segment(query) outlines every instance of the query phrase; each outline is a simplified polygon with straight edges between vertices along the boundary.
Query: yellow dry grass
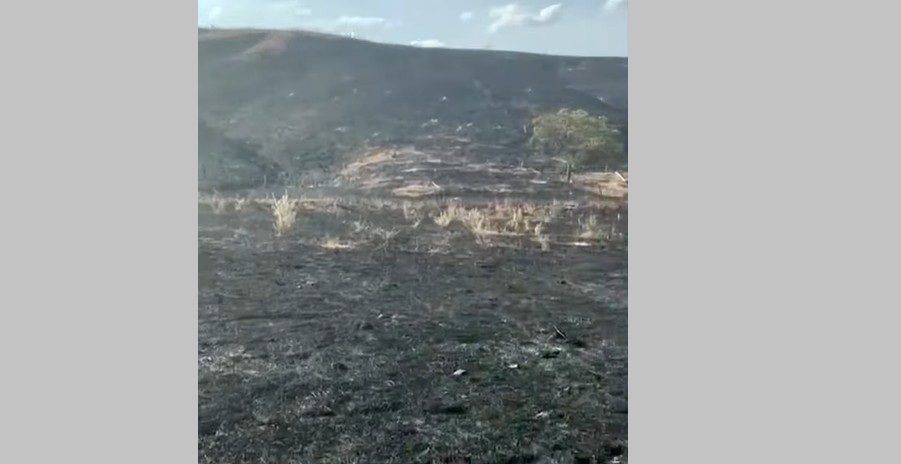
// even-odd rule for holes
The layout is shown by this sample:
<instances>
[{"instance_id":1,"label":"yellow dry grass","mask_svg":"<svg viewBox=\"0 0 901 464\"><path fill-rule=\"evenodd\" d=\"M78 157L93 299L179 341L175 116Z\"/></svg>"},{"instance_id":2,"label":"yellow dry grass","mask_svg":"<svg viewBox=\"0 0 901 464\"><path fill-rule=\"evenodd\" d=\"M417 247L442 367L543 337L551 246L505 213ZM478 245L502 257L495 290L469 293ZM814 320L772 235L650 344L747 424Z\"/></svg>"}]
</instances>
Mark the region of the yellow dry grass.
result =
<instances>
[{"instance_id":1,"label":"yellow dry grass","mask_svg":"<svg viewBox=\"0 0 901 464\"><path fill-rule=\"evenodd\" d=\"M557 201L546 203L519 202L510 200L478 205L465 205L456 201L448 203L436 199L418 200L404 200L376 197L344 199L336 197L292 198L287 191L280 197L256 198L228 198L217 195L202 197L200 203L207 205L215 212L255 210L271 211L275 236L287 236L294 227L298 215L310 212L338 215L390 210L403 215L407 225L398 228L385 229L363 220L347 221L354 240L341 240L330 237L315 242L326 249L339 250L354 248L364 243L370 243L379 248L386 248L402 230L428 233L428 229L419 228L425 219L445 228L457 222L470 232L473 240L483 246L518 246L518 239L524 239L540 245L542 250L549 251L551 244L576 247L591 246L625 239L625 231L617 230L622 217L617 214L614 222L601 221L598 215L588 212L599 210L592 202L613 200L600 198L587 202L588 209L583 215L574 217L568 211L574 208ZM559 219L573 227L568 233L557 224L549 234L548 229ZM611 213L610 208L599 208ZM425 238L434 239L430 234ZM572 219L576 224L568 223Z\"/></svg>"},{"instance_id":2,"label":"yellow dry grass","mask_svg":"<svg viewBox=\"0 0 901 464\"><path fill-rule=\"evenodd\" d=\"M533 233L537 226L542 223L550 222L551 214L549 208L537 206L533 204L512 204L508 202L496 203L484 208L468 208L455 204L450 204L435 217L435 222L442 227L446 227L455 222L459 222L475 235L477 239L484 239L488 236L520 236ZM534 235L540 235L540 227L539 232Z\"/></svg>"}]
</instances>

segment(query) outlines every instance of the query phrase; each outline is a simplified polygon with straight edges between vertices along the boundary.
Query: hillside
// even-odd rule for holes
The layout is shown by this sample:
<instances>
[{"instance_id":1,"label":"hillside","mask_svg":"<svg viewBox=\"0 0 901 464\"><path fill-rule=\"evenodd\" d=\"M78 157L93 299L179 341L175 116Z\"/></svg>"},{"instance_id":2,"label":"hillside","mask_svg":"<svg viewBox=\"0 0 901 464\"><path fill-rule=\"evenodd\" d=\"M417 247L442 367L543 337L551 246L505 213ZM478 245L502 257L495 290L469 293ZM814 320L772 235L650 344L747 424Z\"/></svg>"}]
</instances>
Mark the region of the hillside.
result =
<instances>
[{"instance_id":1,"label":"hillside","mask_svg":"<svg viewBox=\"0 0 901 464\"><path fill-rule=\"evenodd\" d=\"M409 146L438 152L453 149L488 158L492 162L519 164L532 115L538 111L574 106L607 116L627 135L627 58L573 58L495 51L431 49L382 44L306 32L242 30L199 30L199 150L201 190L230 190L284 182L315 173L327 177L361 156L361 150Z\"/></svg>"},{"instance_id":2,"label":"hillside","mask_svg":"<svg viewBox=\"0 0 901 464\"><path fill-rule=\"evenodd\" d=\"M560 162L526 149L533 114L569 107L606 115L625 133L627 60L618 58L568 58L517 53L411 48L298 32L200 31L198 269L198 463L628 463L628 175L625 156L563 176Z\"/></svg>"}]
</instances>

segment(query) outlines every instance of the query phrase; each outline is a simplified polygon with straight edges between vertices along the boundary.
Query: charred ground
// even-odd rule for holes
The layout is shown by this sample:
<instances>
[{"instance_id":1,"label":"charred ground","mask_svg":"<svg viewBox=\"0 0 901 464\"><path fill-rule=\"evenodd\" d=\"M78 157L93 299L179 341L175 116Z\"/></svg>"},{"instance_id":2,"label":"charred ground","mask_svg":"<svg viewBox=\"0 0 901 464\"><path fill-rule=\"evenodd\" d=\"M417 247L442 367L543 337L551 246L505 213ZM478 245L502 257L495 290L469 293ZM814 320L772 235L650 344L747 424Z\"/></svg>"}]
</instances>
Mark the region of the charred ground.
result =
<instances>
[{"instance_id":1,"label":"charred ground","mask_svg":"<svg viewBox=\"0 0 901 464\"><path fill-rule=\"evenodd\" d=\"M199 31L199 95L201 183L209 189L238 184L263 185L262 175L274 166L285 175L299 176L319 171L332 171L353 159L353 154L362 148L412 144L428 147L434 144L430 137L452 136L462 140L460 146L497 146L491 154L497 161L518 164L524 155L527 127L534 113L570 106L605 115L627 135L627 61L623 58L574 58L487 51L427 49L381 44L300 32L232 31ZM228 153L227 164L217 154Z\"/></svg>"},{"instance_id":2,"label":"charred ground","mask_svg":"<svg viewBox=\"0 0 901 464\"><path fill-rule=\"evenodd\" d=\"M299 32L200 30L199 181L201 192L199 244L199 457L201 462L345 462L625 462L627 451L627 229L626 183L625 160L605 173L580 173L572 185L562 181L554 163L531 156L525 148L529 121L536 112L572 106L605 115L626 132L626 59L570 58L511 53L407 48ZM277 237L273 232L273 194L284 195L298 217L289 231Z\"/></svg>"}]
</instances>

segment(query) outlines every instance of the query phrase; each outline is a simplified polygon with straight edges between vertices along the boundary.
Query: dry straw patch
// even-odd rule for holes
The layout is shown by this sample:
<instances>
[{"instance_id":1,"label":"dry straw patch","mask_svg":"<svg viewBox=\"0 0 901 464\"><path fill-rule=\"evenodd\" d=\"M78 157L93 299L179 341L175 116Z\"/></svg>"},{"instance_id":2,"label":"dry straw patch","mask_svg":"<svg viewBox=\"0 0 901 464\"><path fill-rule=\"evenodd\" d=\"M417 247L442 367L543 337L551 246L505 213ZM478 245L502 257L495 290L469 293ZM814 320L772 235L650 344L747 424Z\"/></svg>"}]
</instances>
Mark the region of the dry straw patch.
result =
<instances>
[{"instance_id":1,"label":"dry straw patch","mask_svg":"<svg viewBox=\"0 0 901 464\"><path fill-rule=\"evenodd\" d=\"M628 172L592 172L574 176L575 185L579 188L586 191L604 198L611 198L621 200L625 200L628 195Z\"/></svg>"},{"instance_id":2,"label":"dry straw patch","mask_svg":"<svg viewBox=\"0 0 901 464\"><path fill-rule=\"evenodd\" d=\"M376 151L362 158L347 165L341 172L342 176L346 178L355 178L359 176L364 169L385 163L391 162L396 160L396 152L391 150L382 150L380 151Z\"/></svg>"},{"instance_id":3,"label":"dry straw patch","mask_svg":"<svg viewBox=\"0 0 901 464\"><path fill-rule=\"evenodd\" d=\"M345 250L354 248L355 244L351 242L343 242L339 239L331 236L327 236L319 242L319 246L325 249L330 250Z\"/></svg>"},{"instance_id":4,"label":"dry straw patch","mask_svg":"<svg viewBox=\"0 0 901 464\"><path fill-rule=\"evenodd\" d=\"M395 196L411 198L419 198L438 194L443 189L433 182L431 183L424 183L407 185L393 189L392 192Z\"/></svg>"},{"instance_id":5,"label":"dry straw patch","mask_svg":"<svg viewBox=\"0 0 901 464\"><path fill-rule=\"evenodd\" d=\"M406 147L397 149L378 149L370 152L358 159L348 164L341 172L342 177L349 179L359 179L367 174L374 169L384 165L389 165L408 164L427 157L427 155L411 147Z\"/></svg>"}]
</instances>

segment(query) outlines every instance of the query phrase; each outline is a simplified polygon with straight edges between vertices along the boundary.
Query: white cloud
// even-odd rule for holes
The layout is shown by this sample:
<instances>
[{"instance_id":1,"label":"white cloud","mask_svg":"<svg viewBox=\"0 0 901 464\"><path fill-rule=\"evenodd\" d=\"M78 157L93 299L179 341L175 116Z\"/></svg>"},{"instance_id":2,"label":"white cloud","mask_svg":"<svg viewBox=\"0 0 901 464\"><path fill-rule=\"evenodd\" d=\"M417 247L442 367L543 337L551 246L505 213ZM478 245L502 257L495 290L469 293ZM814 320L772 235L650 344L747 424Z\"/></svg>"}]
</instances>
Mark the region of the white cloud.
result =
<instances>
[{"instance_id":1,"label":"white cloud","mask_svg":"<svg viewBox=\"0 0 901 464\"><path fill-rule=\"evenodd\" d=\"M627 0L605 0L604 7L605 11L612 12L617 10L621 7L627 6Z\"/></svg>"},{"instance_id":2,"label":"white cloud","mask_svg":"<svg viewBox=\"0 0 901 464\"><path fill-rule=\"evenodd\" d=\"M540 10L537 14L530 12L518 4L513 3L498 7L491 9L489 16L494 19L487 30L492 34L503 28L510 27L533 26L537 26L550 24L556 21L559 17L562 6L560 3L550 5Z\"/></svg>"},{"instance_id":3,"label":"white cloud","mask_svg":"<svg viewBox=\"0 0 901 464\"><path fill-rule=\"evenodd\" d=\"M553 21L557 18L562 7L562 4L558 3L559 4L554 4L544 8L539 12L538 16L533 19L534 22L541 23L549 22Z\"/></svg>"},{"instance_id":4,"label":"white cloud","mask_svg":"<svg viewBox=\"0 0 901 464\"><path fill-rule=\"evenodd\" d=\"M214 6L210 11L207 18L210 23L214 23L220 19L224 10L218 6Z\"/></svg>"},{"instance_id":5,"label":"white cloud","mask_svg":"<svg viewBox=\"0 0 901 464\"><path fill-rule=\"evenodd\" d=\"M386 18L376 17L366 17L346 16L342 16L336 21L340 24L361 27L373 27L387 24Z\"/></svg>"},{"instance_id":6,"label":"white cloud","mask_svg":"<svg viewBox=\"0 0 901 464\"><path fill-rule=\"evenodd\" d=\"M465 11L460 14L460 20L464 22L467 22L472 19L474 15L473 12L469 11Z\"/></svg>"},{"instance_id":7,"label":"white cloud","mask_svg":"<svg viewBox=\"0 0 901 464\"><path fill-rule=\"evenodd\" d=\"M436 47L444 47L445 43L435 39L427 39L425 40L420 40L412 41L410 44L414 46L421 47L429 48Z\"/></svg>"}]
</instances>

